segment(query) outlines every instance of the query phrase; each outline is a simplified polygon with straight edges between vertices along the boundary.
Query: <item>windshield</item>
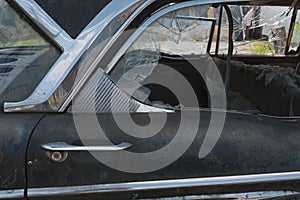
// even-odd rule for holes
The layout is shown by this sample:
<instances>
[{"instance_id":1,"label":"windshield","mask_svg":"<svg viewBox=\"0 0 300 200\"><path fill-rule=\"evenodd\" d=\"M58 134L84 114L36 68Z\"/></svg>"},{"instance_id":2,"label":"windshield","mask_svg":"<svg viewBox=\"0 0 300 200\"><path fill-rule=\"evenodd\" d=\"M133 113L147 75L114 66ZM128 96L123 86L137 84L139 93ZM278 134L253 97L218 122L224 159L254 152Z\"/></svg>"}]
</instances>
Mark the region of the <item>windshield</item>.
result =
<instances>
[{"instance_id":1,"label":"windshield","mask_svg":"<svg viewBox=\"0 0 300 200\"><path fill-rule=\"evenodd\" d=\"M27 98L50 68L58 57L60 52L48 42L27 22L25 17L16 11L4 0L0 0L0 101L19 101Z\"/></svg>"}]
</instances>

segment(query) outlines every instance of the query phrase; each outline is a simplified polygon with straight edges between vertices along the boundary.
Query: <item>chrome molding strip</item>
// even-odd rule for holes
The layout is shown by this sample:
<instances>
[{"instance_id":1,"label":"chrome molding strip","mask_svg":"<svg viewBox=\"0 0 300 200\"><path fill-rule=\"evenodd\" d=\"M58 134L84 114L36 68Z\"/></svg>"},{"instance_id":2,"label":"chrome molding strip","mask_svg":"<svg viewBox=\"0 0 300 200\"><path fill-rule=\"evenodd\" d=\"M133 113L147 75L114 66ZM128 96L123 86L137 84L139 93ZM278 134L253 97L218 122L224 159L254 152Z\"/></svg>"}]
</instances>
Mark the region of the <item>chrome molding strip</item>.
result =
<instances>
[{"instance_id":1,"label":"chrome molding strip","mask_svg":"<svg viewBox=\"0 0 300 200\"><path fill-rule=\"evenodd\" d=\"M202 200L227 199L252 199L252 200L256 199L263 200L276 198L283 197L288 197L298 195L300 195L300 192L288 191L260 191L256 192L243 193L229 194L219 194L191 196L178 197L162 198L155 198L155 200ZM140 199L143 200L154 200L152 199Z\"/></svg>"},{"instance_id":2,"label":"chrome molding strip","mask_svg":"<svg viewBox=\"0 0 300 200\"><path fill-rule=\"evenodd\" d=\"M43 197L52 196L69 195L92 194L97 194L115 192L135 192L149 190L175 189L180 188L192 188L212 186L220 186L244 184L263 183L274 182L287 181L300 180L300 172L287 172L283 173L278 173L262 174L252 175L230 176L221 177L203 178L196 178L186 179L170 180L154 181L134 182L126 183L108 184L96 185L76 186L62 187L42 188L38 188L28 189L28 197Z\"/></svg>"},{"instance_id":3,"label":"chrome molding strip","mask_svg":"<svg viewBox=\"0 0 300 200\"><path fill-rule=\"evenodd\" d=\"M53 40L62 48L65 50L69 48L74 40L54 21L34 0L15 0L15 3L30 17L32 21L34 21L36 25L40 28Z\"/></svg>"},{"instance_id":4,"label":"chrome molding strip","mask_svg":"<svg viewBox=\"0 0 300 200\"><path fill-rule=\"evenodd\" d=\"M24 198L24 190L22 189L18 189L16 190L0 190L0 199L13 199Z\"/></svg>"},{"instance_id":5,"label":"chrome molding strip","mask_svg":"<svg viewBox=\"0 0 300 200\"><path fill-rule=\"evenodd\" d=\"M92 45L94 41L98 38L109 23L121 14L138 3L145 1L143 0L133 0L129 2L121 0L115 0L108 4L90 23L75 40L70 40L70 42L65 42L69 40L65 40L61 41L62 36L58 32L63 32L62 29L57 27L46 13L32 0L28 1L31 3L27 7L27 0L17 0L20 4L26 13L33 18L34 22L43 27L43 31L46 28L49 35L58 34L58 39L53 38L60 46L64 47L64 52L38 86L30 97L23 101L19 102L6 102L4 105L4 111L7 112L36 111L57 111L66 97L63 97L54 104L56 105L44 105L47 110L40 109L37 105L46 103L62 83L83 55ZM39 20L38 18L45 14L44 20ZM50 22L52 24L50 30L47 29Z\"/></svg>"}]
</instances>

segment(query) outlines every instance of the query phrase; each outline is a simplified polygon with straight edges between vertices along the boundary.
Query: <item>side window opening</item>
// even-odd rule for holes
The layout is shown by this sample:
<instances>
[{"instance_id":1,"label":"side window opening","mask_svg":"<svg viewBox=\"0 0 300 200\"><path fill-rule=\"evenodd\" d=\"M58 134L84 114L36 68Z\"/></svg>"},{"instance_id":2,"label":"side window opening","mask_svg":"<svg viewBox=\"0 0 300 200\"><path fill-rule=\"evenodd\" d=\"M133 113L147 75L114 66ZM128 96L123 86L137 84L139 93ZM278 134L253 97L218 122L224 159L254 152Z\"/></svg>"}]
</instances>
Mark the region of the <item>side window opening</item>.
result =
<instances>
[{"instance_id":1,"label":"side window opening","mask_svg":"<svg viewBox=\"0 0 300 200\"><path fill-rule=\"evenodd\" d=\"M210 6L196 6L182 9L167 14L157 20L148 28L144 32L131 46L126 52L110 74L111 78L118 83L121 88L128 93L134 88L138 88L132 95L132 97L146 104L159 107L174 109L182 107L172 92L166 88L155 84L149 84L143 85L147 82L154 82L153 79L165 79L169 78L174 79L178 78L175 71L179 72L189 79L193 86L197 90L201 90L200 85L204 85L201 76L194 77L192 69L187 62L178 60L183 55L187 55L195 57L206 54L208 49L208 41L210 37L212 29L215 25L216 19L207 17ZM200 102L201 107L207 107L208 101L207 96L199 95L202 99ZM163 68L164 64L174 69L173 73ZM184 105L190 107L194 105Z\"/></svg>"},{"instance_id":2,"label":"side window opening","mask_svg":"<svg viewBox=\"0 0 300 200\"><path fill-rule=\"evenodd\" d=\"M0 0L0 102L11 101L21 101L28 97L33 91L60 55L60 51L52 45L28 23L22 14L18 11L14 10L8 2L4 0Z\"/></svg>"},{"instance_id":3,"label":"side window opening","mask_svg":"<svg viewBox=\"0 0 300 200\"><path fill-rule=\"evenodd\" d=\"M221 28L219 55L228 51L229 23L224 11L221 24L218 23L219 7L205 6L201 6L195 6L171 12L158 19L148 28L140 36L130 47L110 73L111 78L115 81L120 88L137 100L151 106L173 109L188 107L196 107L186 102L183 104L176 99L176 96L167 88L154 84L148 84L153 79L170 79L179 80L175 73L170 70L163 69L163 64L174 69L186 78L192 86L196 94L198 102L198 107L205 108L210 108L211 94L208 93L207 84L215 84L215 81L207 82L211 78L210 71L210 67L205 60L207 59L207 47L211 38L213 38L210 54L214 54L217 29ZM247 64L241 61L231 61L231 71L229 88L226 92L227 98L227 110L238 110L243 112L260 113L279 116L289 116L300 115L299 105L300 101L300 77L294 73L293 69L263 64L259 65L253 65ZM244 44L248 45L245 33L250 29L244 25L238 24L239 20L235 18L234 23L234 32L233 36L235 44ZM258 41L262 43L261 39L266 38L264 33L271 34L275 29L269 28L266 33L258 27L264 23L258 20L259 24L249 27L254 29L258 28L260 36L257 40L249 39L249 45ZM240 20L245 17L244 14L250 12L253 7L238 7L231 7L233 14L236 18L240 16ZM226 61L217 57L213 57L212 61L217 67L222 77L225 77L226 67ZM186 56L193 58L195 62L202 63L201 67L205 75L201 76L198 72L194 70L190 63L182 58ZM175 85L179 88L181 87L180 80ZM242 45L237 48L246 49ZM248 54L253 55L252 49ZM271 48L276 54L276 49ZM282 10L287 11L286 6ZM281 53L283 45L279 49ZM271 42L274 48L274 41ZM283 18L288 21L288 17ZM257 32L252 32L253 36ZM214 30L212 34L210 30ZM261 16L261 10L259 16Z\"/></svg>"}]
</instances>

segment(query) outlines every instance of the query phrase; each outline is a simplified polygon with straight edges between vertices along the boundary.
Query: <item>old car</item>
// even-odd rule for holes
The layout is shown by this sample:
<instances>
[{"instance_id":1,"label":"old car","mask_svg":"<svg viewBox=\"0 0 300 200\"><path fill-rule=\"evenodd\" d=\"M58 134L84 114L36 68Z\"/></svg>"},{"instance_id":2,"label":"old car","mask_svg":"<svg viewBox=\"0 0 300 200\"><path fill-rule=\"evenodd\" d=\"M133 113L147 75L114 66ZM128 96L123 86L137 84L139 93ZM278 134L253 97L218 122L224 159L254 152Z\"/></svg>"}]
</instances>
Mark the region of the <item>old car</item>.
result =
<instances>
[{"instance_id":1,"label":"old car","mask_svg":"<svg viewBox=\"0 0 300 200\"><path fill-rule=\"evenodd\" d=\"M0 199L181 199L297 199L300 195L300 20L300 2L296 0L151 0L50 0L0 0Z\"/></svg>"}]
</instances>

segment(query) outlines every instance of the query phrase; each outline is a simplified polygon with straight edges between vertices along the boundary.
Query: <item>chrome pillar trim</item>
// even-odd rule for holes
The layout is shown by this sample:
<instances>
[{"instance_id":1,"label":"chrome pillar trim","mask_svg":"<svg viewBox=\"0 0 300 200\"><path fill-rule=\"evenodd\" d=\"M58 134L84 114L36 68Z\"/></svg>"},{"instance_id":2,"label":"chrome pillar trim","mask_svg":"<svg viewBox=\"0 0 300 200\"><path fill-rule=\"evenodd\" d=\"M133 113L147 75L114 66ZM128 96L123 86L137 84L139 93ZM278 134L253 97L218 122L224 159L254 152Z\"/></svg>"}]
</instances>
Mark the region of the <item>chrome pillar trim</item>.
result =
<instances>
[{"instance_id":1,"label":"chrome pillar trim","mask_svg":"<svg viewBox=\"0 0 300 200\"><path fill-rule=\"evenodd\" d=\"M22 189L18 189L16 190L0 190L0 199L11 199L24 198L24 190Z\"/></svg>"},{"instance_id":2,"label":"chrome pillar trim","mask_svg":"<svg viewBox=\"0 0 300 200\"><path fill-rule=\"evenodd\" d=\"M20 102L8 102L4 103L4 112L41 112L45 111L50 112L56 112L63 102L70 91L66 91L59 99L54 98L54 103L50 103L52 96L59 88L63 83L65 79L85 53L92 45L97 38L103 34L106 36L105 29L107 25L118 17L118 16L132 8L138 3L144 2L144 0L133 0L129 2L121 0L114 0L105 7L90 23L75 40L70 41L65 47L64 52L38 86L32 94L32 95L25 100ZM41 8L36 5L33 0L28 1L26 0L16 0L21 3L20 5L24 7L34 16L39 16L46 13L40 11ZM50 20L46 14L46 20L41 21L42 25L49 33L56 34L62 30L54 26L53 30L49 31L46 25ZM31 2L31 7L26 8L27 2ZM38 18L33 17L34 21L39 24ZM72 85L72 81L70 81Z\"/></svg>"},{"instance_id":3,"label":"chrome pillar trim","mask_svg":"<svg viewBox=\"0 0 300 200\"><path fill-rule=\"evenodd\" d=\"M245 184L264 183L287 181L300 180L300 172L286 172L282 173L259 174L251 175L229 176L220 177L202 178L179 179L175 180L148 181L140 182L119 183L115 184L90 185L82 186L55 187L49 188L36 188L28 189L28 197L43 197L48 196L71 195L90 194L92 193L97 194L115 192L129 192L127 191L135 192L149 190L175 189L180 188L194 188L212 186L241 185Z\"/></svg>"},{"instance_id":4,"label":"chrome pillar trim","mask_svg":"<svg viewBox=\"0 0 300 200\"><path fill-rule=\"evenodd\" d=\"M288 191L261 191L257 192L242 193L230 194L219 194L190 196L179 197L161 198L155 198L155 199L156 200L196 200L225 199L255 199L264 200L282 197L287 197L291 196L300 195L300 192ZM141 199L142 200L154 200L154 199Z\"/></svg>"},{"instance_id":5,"label":"chrome pillar trim","mask_svg":"<svg viewBox=\"0 0 300 200\"><path fill-rule=\"evenodd\" d=\"M173 4L169 4L168 6L161 10L156 13L143 23L132 35L125 43L114 57L112 60L105 69L106 74L111 72L111 71L120 59L128 49L134 42L145 30L148 27L158 19L164 15L170 12L187 7L199 5L211 4L218 3L222 3L222 1L218 0L193 0L195 1L181 2L183 3ZM237 2L240 0L233 0L230 2Z\"/></svg>"},{"instance_id":6,"label":"chrome pillar trim","mask_svg":"<svg viewBox=\"0 0 300 200\"><path fill-rule=\"evenodd\" d=\"M91 76L94 71L97 67L99 63L103 58L109 49L120 36L126 29L129 25L144 9L155 1L156 0L147 0L132 13L126 21L118 30L112 37L109 41L103 48L102 50L95 59L94 61L89 67L75 86L70 93L67 98L59 109L59 112L64 112L72 100L78 93Z\"/></svg>"},{"instance_id":7,"label":"chrome pillar trim","mask_svg":"<svg viewBox=\"0 0 300 200\"><path fill-rule=\"evenodd\" d=\"M40 28L54 41L62 48L64 49L68 49L71 45L73 41L73 39L55 22L38 4L33 0L15 0L16 4L31 18L36 25Z\"/></svg>"}]
</instances>

